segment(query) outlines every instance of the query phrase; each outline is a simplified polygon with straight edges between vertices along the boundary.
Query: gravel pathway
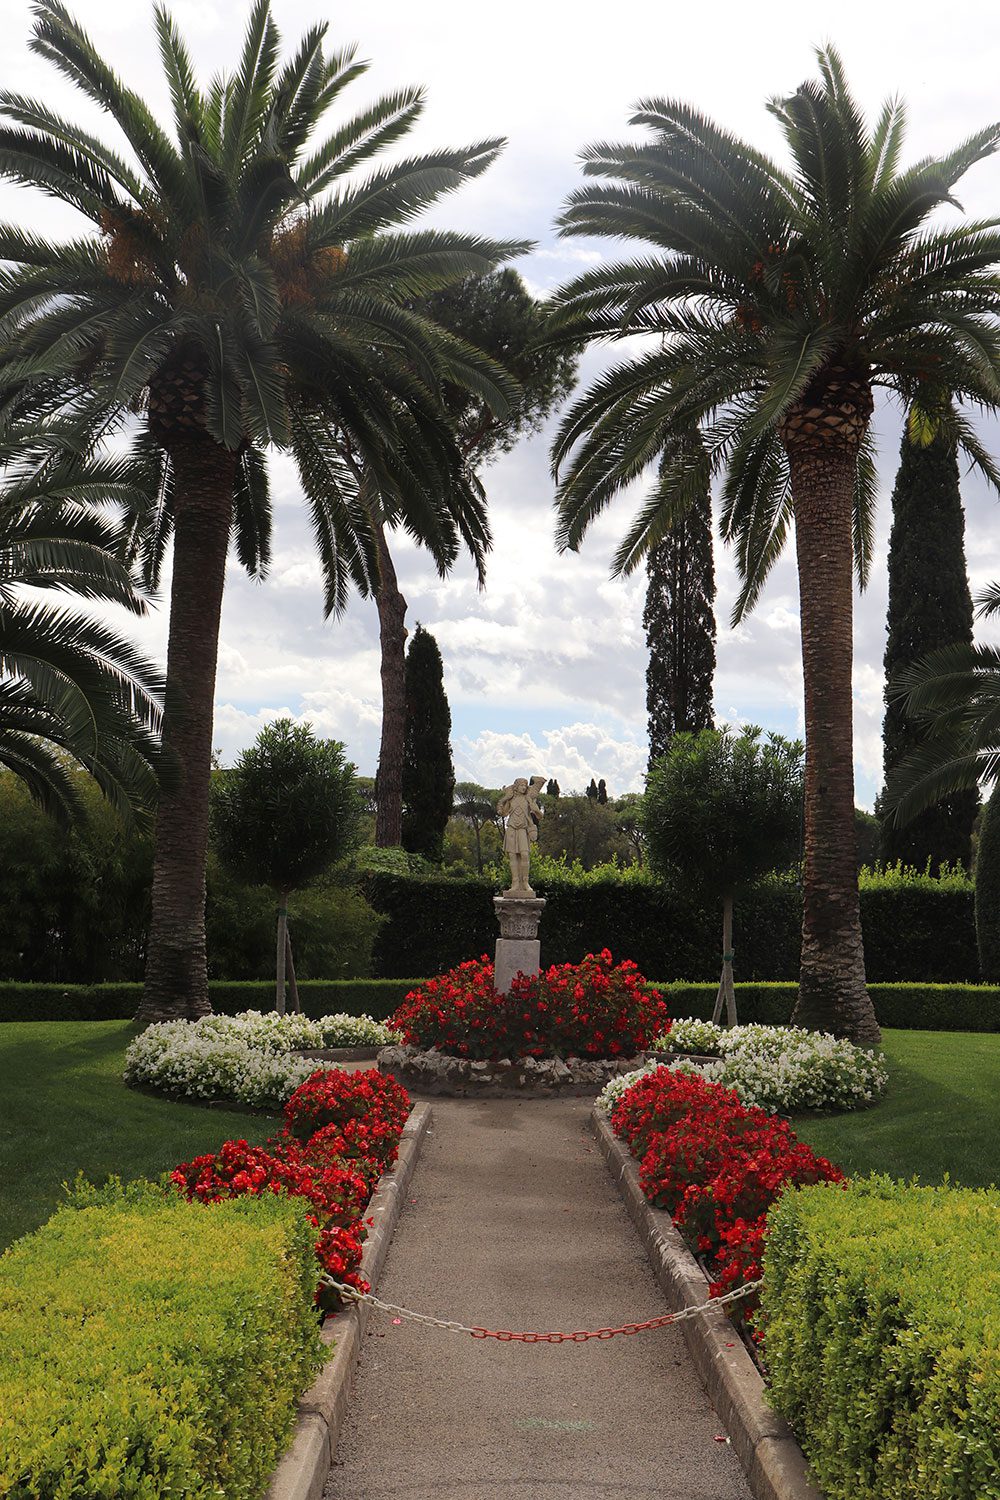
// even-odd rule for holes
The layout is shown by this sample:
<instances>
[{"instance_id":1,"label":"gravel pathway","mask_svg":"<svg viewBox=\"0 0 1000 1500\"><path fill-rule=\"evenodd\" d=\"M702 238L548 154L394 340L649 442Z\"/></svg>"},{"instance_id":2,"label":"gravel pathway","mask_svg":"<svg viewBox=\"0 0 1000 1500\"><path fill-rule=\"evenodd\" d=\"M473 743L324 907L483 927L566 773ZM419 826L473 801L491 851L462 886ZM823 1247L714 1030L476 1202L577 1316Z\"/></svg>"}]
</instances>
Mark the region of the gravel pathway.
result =
<instances>
[{"instance_id":1,"label":"gravel pathway","mask_svg":"<svg viewBox=\"0 0 1000 1500\"><path fill-rule=\"evenodd\" d=\"M679 1328L580 1344L527 1346L475 1340L372 1314L352 1398L324 1500L508 1500L581 1500L600 1496L641 1500L751 1500L742 1472L686 1353ZM426 1140L379 1292L390 1301L472 1324L525 1329L594 1328L641 1320L668 1310L587 1126L589 1101L434 1101L433 1134Z\"/></svg>"}]
</instances>

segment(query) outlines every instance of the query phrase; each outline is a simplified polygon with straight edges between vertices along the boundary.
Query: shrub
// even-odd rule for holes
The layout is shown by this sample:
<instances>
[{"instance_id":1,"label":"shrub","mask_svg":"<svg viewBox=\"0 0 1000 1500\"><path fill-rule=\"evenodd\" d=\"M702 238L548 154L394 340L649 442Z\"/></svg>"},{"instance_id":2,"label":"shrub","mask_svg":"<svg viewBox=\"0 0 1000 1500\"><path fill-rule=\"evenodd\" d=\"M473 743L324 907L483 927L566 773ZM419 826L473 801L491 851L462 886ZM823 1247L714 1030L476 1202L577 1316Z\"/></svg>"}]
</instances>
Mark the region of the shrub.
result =
<instances>
[{"instance_id":1,"label":"shrub","mask_svg":"<svg viewBox=\"0 0 1000 1500\"><path fill-rule=\"evenodd\" d=\"M884 1091L888 1082L887 1066L881 1056L829 1035L786 1026L774 1027L750 1024L724 1031L707 1023L680 1020L673 1022L669 1033L655 1044L666 1051L674 1037L697 1037L721 1058L704 1075L734 1091L743 1103L776 1112L827 1109L851 1109L874 1102Z\"/></svg>"},{"instance_id":2,"label":"shrub","mask_svg":"<svg viewBox=\"0 0 1000 1500\"><path fill-rule=\"evenodd\" d=\"M783 1196L769 1217L762 1327L773 1404L792 1423L818 1485L831 1500L980 1500L996 1492L1000 1461L1000 1386L996 1308L1000 1292L997 1238L1000 1227L1000 1192L912 1185L876 1178L854 1182L838 1193L816 1188Z\"/></svg>"},{"instance_id":3,"label":"shrub","mask_svg":"<svg viewBox=\"0 0 1000 1500\"><path fill-rule=\"evenodd\" d=\"M129 1020L135 1015L143 994L139 983L97 985L0 983L0 1021L34 1021ZM341 980L299 982L299 993L303 1014L316 1019L333 1012L370 1016L382 1021L391 1014L418 979L396 980ZM209 980L209 994L214 1014L233 1015L251 1009L269 1008L274 1002L274 982Z\"/></svg>"},{"instance_id":4,"label":"shrub","mask_svg":"<svg viewBox=\"0 0 1000 1500\"><path fill-rule=\"evenodd\" d=\"M313 1232L291 1203L272 1197L219 1204L203 1216L149 1184L126 1193L105 1191L57 1212L43 1228L16 1243L0 1260L0 1492L12 1500L58 1500L71 1494L99 1500L148 1500L149 1496L194 1497L224 1494L228 1500L257 1500L294 1424L298 1396L319 1366L321 1353L312 1298L314 1283Z\"/></svg>"},{"instance_id":5,"label":"shrub","mask_svg":"<svg viewBox=\"0 0 1000 1500\"><path fill-rule=\"evenodd\" d=\"M315 1070L289 1098L284 1111L290 1133L301 1142L307 1141L326 1127L337 1126L341 1132L358 1120L374 1131L376 1126L388 1133L395 1132L397 1140L409 1113L410 1101L406 1090L391 1077L381 1075L376 1069L348 1073L342 1070Z\"/></svg>"},{"instance_id":6,"label":"shrub","mask_svg":"<svg viewBox=\"0 0 1000 1500\"><path fill-rule=\"evenodd\" d=\"M540 936L546 963L576 962L588 952L619 948L626 933L629 954L644 973L664 977L685 975L718 980L719 953L716 915L684 888L656 883L647 872L606 868L579 876L569 866L538 874L532 866L532 885L548 900ZM971 884L880 872L866 875L859 890L868 979L875 982L918 981L975 983L979 976ZM498 933L492 903L497 885L486 879L425 878L373 873L364 878L362 888L367 900L385 918L372 955L375 975L437 974L462 962L471 954L491 951ZM734 947L740 975L754 981L798 981L801 938L801 893L793 880L768 879L753 888L738 903L734 918ZM754 1016L747 1019L786 1020L786 1016Z\"/></svg>"},{"instance_id":7,"label":"shrub","mask_svg":"<svg viewBox=\"0 0 1000 1500\"><path fill-rule=\"evenodd\" d=\"M732 1091L692 1074L678 1073L664 1067L639 1078L620 1098L612 1113L612 1127L641 1159L640 1185L648 1200L669 1211L695 1247L710 1258L713 1295L759 1277L768 1211L781 1193L794 1185L843 1180L839 1169L797 1140L789 1125L756 1108L742 1106ZM742 1311L752 1311L754 1303L745 1299Z\"/></svg>"},{"instance_id":8,"label":"shrub","mask_svg":"<svg viewBox=\"0 0 1000 1500\"><path fill-rule=\"evenodd\" d=\"M315 1071L315 1060L291 1055L291 1049L384 1044L396 1039L396 1034L370 1018L332 1015L313 1021L303 1016L249 1011L233 1017L210 1015L194 1023L184 1021L153 1024L129 1045L125 1059L125 1081L132 1085L142 1085L199 1098L234 1100L255 1107L281 1107L297 1086Z\"/></svg>"},{"instance_id":9,"label":"shrub","mask_svg":"<svg viewBox=\"0 0 1000 1500\"><path fill-rule=\"evenodd\" d=\"M461 965L412 992L391 1020L407 1044L472 1059L491 1059L531 1056L629 1057L648 1046L666 1022L666 1007L629 960L613 967L611 954L606 950L597 955L589 955L578 965L554 966L540 974L515 976L509 995L501 995L493 985L493 967L486 958Z\"/></svg>"}]
</instances>

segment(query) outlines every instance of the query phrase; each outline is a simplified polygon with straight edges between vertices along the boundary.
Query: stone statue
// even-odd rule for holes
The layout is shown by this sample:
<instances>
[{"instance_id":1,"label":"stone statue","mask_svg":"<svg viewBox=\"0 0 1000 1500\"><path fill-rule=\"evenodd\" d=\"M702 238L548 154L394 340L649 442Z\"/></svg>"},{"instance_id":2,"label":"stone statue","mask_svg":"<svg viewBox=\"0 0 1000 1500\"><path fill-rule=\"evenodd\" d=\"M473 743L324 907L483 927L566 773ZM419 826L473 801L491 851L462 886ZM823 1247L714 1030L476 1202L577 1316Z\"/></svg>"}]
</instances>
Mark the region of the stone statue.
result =
<instances>
[{"instance_id":1,"label":"stone statue","mask_svg":"<svg viewBox=\"0 0 1000 1500\"><path fill-rule=\"evenodd\" d=\"M539 822L544 813L538 802L539 792L546 783L545 776L533 776L530 781L521 777L504 790L497 804L497 813L506 819L503 848L509 860L511 872L511 887L503 894L507 898L533 899L535 894L529 883L529 872L531 845L537 841Z\"/></svg>"}]
</instances>

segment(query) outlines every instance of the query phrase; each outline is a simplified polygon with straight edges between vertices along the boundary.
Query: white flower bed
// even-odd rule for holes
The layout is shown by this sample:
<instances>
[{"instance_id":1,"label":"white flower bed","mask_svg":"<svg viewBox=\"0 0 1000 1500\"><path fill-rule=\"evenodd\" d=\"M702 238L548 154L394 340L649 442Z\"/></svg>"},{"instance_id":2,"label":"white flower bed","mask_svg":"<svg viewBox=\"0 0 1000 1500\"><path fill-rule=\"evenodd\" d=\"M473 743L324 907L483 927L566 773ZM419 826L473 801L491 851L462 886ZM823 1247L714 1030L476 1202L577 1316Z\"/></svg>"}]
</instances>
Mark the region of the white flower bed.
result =
<instances>
[{"instance_id":1,"label":"white flower bed","mask_svg":"<svg viewBox=\"0 0 1000 1500\"><path fill-rule=\"evenodd\" d=\"M889 1079L884 1058L831 1035L796 1028L748 1025L726 1030L701 1021L685 1019L674 1022L669 1037L686 1049L720 1053L718 1059L701 1065L684 1059L669 1061L669 1048L663 1045L663 1064L679 1072L698 1072L703 1078L732 1088L743 1102L778 1114L808 1110L847 1110L873 1103L883 1094ZM596 1103L609 1114L621 1093L640 1075L640 1071L612 1082L600 1095Z\"/></svg>"},{"instance_id":2,"label":"white flower bed","mask_svg":"<svg viewBox=\"0 0 1000 1500\"><path fill-rule=\"evenodd\" d=\"M690 1052L713 1056L718 1055L720 1039L726 1034L723 1028L711 1022L692 1018L681 1018L672 1021L669 1033L658 1041L656 1045L661 1050Z\"/></svg>"},{"instance_id":3,"label":"white flower bed","mask_svg":"<svg viewBox=\"0 0 1000 1500\"><path fill-rule=\"evenodd\" d=\"M211 1015L195 1023L180 1021L151 1025L127 1048L124 1081L203 1099L228 1099L253 1107L280 1107L294 1091L319 1065L315 1059L291 1056L292 1049L306 1047L381 1046L397 1040L397 1035L368 1016L332 1015L314 1021L304 1017L248 1011L236 1016Z\"/></svg>"}]
</instances>

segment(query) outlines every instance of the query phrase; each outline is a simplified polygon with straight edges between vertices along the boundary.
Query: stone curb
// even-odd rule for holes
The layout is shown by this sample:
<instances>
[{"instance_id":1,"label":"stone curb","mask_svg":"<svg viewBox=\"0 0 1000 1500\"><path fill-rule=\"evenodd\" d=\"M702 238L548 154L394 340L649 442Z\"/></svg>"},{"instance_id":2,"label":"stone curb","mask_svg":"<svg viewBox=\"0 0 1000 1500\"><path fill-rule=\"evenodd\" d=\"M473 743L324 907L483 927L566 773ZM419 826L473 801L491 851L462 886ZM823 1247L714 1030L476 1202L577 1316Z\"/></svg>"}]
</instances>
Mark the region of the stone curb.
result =
<instances>
[{"instance_id":1,"label":"stone curb","mask_svg":"<svg viewBox=\"0 0 1000 1500\"><path fill-rule=\"evenodd\" d=\"M725 1313L719 1308L681 1323L689 1354L730 1437L756 1500L825 1500L810 1480L804 1455L787 1423L767 1405L764 1380ZM676 1310L706 1301L708 1281L684 1243L669 1214L652 1207L640 1189L637 1162L613 1133L605 1114L595 1109L591 1117L594 1133L669 1305Z\"/></svg>"},{"instance_id":2,"label":"stone curb","mask_svg":"<svg viewBox=\"0 0 1000 1500\"><path fill-rule=\"evenodd\" d=\"M321 1500L325 1488L348 1403L353 1376L369 1314L368 1304L353 1304L325 1321L321 1334L322 1343L332 1347L332 1354L299 1404L299 1415L289 1446L272 1475L264 1500ZM375 1219L363 1249L361 1273L376 1288L424 1139L432 1117L431 1105L415 1104L404 1127L395 1171L383 1175L364 1215Z\"/></svg>"}]
</instances>

